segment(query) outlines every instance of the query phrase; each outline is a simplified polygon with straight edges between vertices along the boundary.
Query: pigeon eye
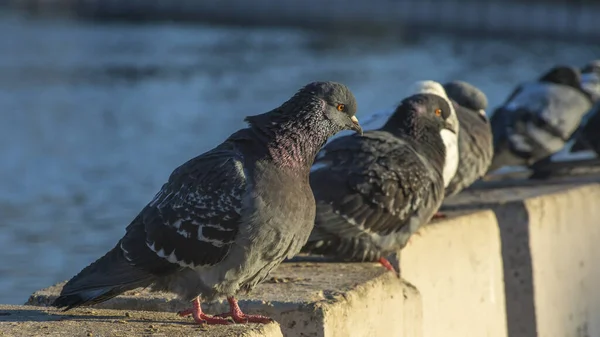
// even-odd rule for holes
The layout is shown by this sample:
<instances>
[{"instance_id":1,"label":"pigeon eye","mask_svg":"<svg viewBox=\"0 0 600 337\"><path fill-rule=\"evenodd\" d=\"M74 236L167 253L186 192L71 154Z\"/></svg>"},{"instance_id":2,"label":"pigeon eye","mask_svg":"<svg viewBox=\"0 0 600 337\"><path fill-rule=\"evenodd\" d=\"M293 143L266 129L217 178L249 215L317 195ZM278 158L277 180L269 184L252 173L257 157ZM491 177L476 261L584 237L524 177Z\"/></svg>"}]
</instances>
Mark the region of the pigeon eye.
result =
<instances>
[{"instance_id":1,"label":"pigeon eye","mask_svg":"<svg viewBox=\"0 0 600 337\"><path fill-rule=\"evenodd\" d=\"M440 109L436 109L435 112L436 116L441 116L442 112L442 110Z\"/></svg>"},{"instance_id":2,"label":"pigeon eye","mask_svg":"<svg viewBox=\"0 0 600 337\"><path fill-rule=\"evenodd\" d=\"M345 105L343 104L338 104L337 106L337 110L340 111L344 111L345 109Z\"/></svg>"}]
</instances>

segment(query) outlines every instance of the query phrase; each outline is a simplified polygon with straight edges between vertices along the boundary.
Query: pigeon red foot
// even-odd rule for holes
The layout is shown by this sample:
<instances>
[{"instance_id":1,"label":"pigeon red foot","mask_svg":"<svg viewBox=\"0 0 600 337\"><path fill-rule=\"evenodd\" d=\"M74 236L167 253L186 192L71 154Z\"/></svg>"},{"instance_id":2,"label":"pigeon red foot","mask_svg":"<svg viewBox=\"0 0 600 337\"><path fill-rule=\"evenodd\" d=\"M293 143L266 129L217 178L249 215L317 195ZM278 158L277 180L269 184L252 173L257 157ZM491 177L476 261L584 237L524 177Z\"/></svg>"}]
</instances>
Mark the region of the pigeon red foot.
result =
<instances>
[{"instance_id":1,"label":"pigeon red foot","mask_svg":"<svg viewBox=\"0 0 600 337\"><path fill-rule=\"evenodd\" d=\"M436 212L433 216L432 219L442 219L447 217L448 216L444 213L440 212Z\"/></svg>"},{"instance_id":2,"label":"pigeon red foot","mask_svg":"<svg viewBox=\"0 0 600 337\"><path fill-rule=\"evenodd\" d=\"M198 296L193 302L193 307L179 312L178 313L179 316L183 317L191 315L196 323L200 324L219 325L225 325L232 324L232 322L225 318L207 315L203 313L201 307L200 302Z\"/></svg>"},{"instance_id":3,"label":"pigeon red foot","mask_svg":"<svg viewBox=\"0 0 600 337\"><path fill-rule=\"evenodd\" d=\"M392 272L397 276L399 277L399 273L386 258L382 257L377 261L383 266L383 267Z\"/></svg>"},{"instance_id":4,"label":"pigeon red foot","mask_svg":"<svg viewBox=\"0 0 600 337\"><path fill-rule=\"evenodd\" d=\"M270 318L265 316L259 315L248 315L243 313L239 307L237 300L233 297L228 297L227 299L229 303L230 307L230 312L221 314L216 316L225 318L226 317L230 317L237 323L259 323L266 324L274 321Z\"/></svg>"}]
</instances>

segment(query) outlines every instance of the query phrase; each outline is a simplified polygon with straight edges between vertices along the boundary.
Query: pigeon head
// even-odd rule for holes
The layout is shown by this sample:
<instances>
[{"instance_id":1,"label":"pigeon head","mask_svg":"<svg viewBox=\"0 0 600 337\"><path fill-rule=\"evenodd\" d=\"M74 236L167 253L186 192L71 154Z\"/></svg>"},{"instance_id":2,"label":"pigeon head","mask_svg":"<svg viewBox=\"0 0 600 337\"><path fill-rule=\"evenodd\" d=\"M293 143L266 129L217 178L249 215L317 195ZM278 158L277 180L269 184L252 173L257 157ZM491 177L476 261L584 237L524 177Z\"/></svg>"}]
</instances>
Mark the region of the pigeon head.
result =
<instances>
[{"instance_id":1,"label":"pigeon head","mask_svg":"<svg viewBox=\"0 0 600 337\"><path fill-rule=\"evenodd\" d=\"M582 68L581 75L581 86L591 97L594 102L600 100L600 60L596 60L589 63Z\"/></svg>"},{"instance_id":2,"label":"pigeon head","mask_svg":"<svg viewBox=\"0 0 600 337\"><path fill-rule=\"evenodd\" d=\"M313 82L301 89L300 94L305 94L311 96L323 105L321 111L324 118L325 126L336 133L343 130L353 130L362 135L362 129L355 115L357 111L357 105L355 97L348 87L342 84L334 82Z\"/></svg>"},{"instance_id":3,"label":"pigeon head","mask_svg":"<svg viewBox=\"0 0 600 337\"><path fill-rule=\"evenodd\" d=\"M291 98L277 108L263 114L245 117L258 141L264 144L271 158L283 165L289 166L298 164L302 166L311 165L316 154L329 138L344 130L353 130L362 135L362 129L355 115L357 108L356 99L352 93L345 85L334 82L313 82L303 87Z\"/></svg>"},{"instance_id":4,"label":"pigeon head","mask_svg":"<svg viewBox=\"0 0 600 337\"><path fill-rule=\"evenodd\" d=\"M432 93L420 93L404 99L383 128L394 134L405 134L419 142L430 158L439 162L443 167L442 177L446 188L456 173L459 161L457 127L459 122L452 120L456 115L453 107L448 99Z\"/></svg>"},{"instance_id":5,"label":"pigeon head","mask_svg":"<svg viewBox=\"0 0 600 337\"><path fill-rule=\"evenodd\" d=\"M445 84L444 88L449 98L456 102L460 106L479 112L484 117L486 117L485 108L486 110L488 102L486 95L478 88L464 81L453 81Z\"/></svg>"},{"instance_id":6,"label":"pigeon head","mask_svg":"<svg viewBox=\"0 0 600 337\"><path fill-rule=\"evenodd\" d=\"M581 76L579 70L576 68L568 66L555 66L542 76L539 79L540 82L544 82L564 85L572 87L576 89L581 90Z\"/></svg>"},{"instance_id":7,"label":"pigeon head","mask_svg":"<svg viewBox=\"0 0 600 337\"><path fill-rule=\"evenodd\" d=\"M296 130L303 130L307 135L314 136L323 141L343 130L353 130L358 133L362 134L362 129L355 115L357 111L357 104L354 95L345 85L334 82L313 82L300 89L294 96L277 108L264 114L249 116L245 119L251 126L273 133L284 133Z\"/></svg>"},{"instance_id":8,"label":"pigeon head","mask_svg":"<svg viewBox=\"0 0 600 337\"><path fill-rule=\"evenodd\" d=\"M415 82L410 88L409 91L409 95L418 94L432 94L442 98L444 100L445 100L450 107L450 115L448 118L448 124L451 128L450 130L457 135L459 131L459 121L453 106L443 86L439 82L428 80Z\"/></svg>"},{"instance_id":9,"label":"pigeon head","mask_svg":"<svg viewBox=\"0 0 600 337\"><path fill-rule=\"evenodd\" d=\"M385 129L394 133L394 130L398 130L403 134L408 134L418 139L424 136L427 137L429 133L441 133L444 129L454 133L454 126L451 121L452 111L452 107L446 99L435 94L426 93L413 95L406 98L402 101L388 121L384 126Z\"/></svg>"}]
</instances>

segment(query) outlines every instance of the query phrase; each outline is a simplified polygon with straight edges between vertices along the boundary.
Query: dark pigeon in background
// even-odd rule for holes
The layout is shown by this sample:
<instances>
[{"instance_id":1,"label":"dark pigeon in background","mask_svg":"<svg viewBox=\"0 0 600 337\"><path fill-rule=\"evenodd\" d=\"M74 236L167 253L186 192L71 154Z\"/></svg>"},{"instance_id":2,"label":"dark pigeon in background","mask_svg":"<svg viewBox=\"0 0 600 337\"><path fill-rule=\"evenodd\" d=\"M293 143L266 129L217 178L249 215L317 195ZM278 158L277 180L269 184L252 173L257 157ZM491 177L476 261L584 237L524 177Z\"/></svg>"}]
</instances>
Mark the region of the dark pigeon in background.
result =
<instances>
[{"instance_id":1,"label":"dark pigeon in background","mask_svg":"<svg viewBox=\"0 0 600 337\"><path fill-rule=\"evenodd\" d=\"M412 234L422 225L428 222L439 207L444 197L444 179L443 175L446 153L446 147L442 138L442 132L455 132L456 127L450 118L452 109L446 98L430 93L412 95L403 100L394 113L380 129L365 132L364 136L353 135L338 138L327 144L319 154L311 171L310 180L317 204L317 213L315 226L307 244L302 248L302 252L323 255L346 261L378 261L388 269L395 270L386 258L404 247Z\"/></svg>"},{"instance_id":2,"label":"dark pigeon in background","mask_svg":"<svg viewBox=\"0 0 600 337\"><path fill-rule=\"evenodd\" d=\"M600 60L596 60L591 62L582 69L582 86L591 96L595 104L586 117L577 133L576 140L570 151L574 153L586 150L593 150L600 157Z\"/></svg>"},{"instance_id":3,"label":"dark pigeon in background","mask_svg":"<svg viewBox=\"0 0 600 337\"><path fill-rule=\"evenodd\" d=\"M453 81L443 85L448 96L453 102L454 106L460 125L460 130L458 136L458 141L459 163L456 173L446 188L445 195L447 197L454 195L470 185L486 173L491 163L493 155L493 139L491 127L485 111L487 109L488 101L486 96L481 90L470 84L463 81Z\"/></svg>"},{"instance_id":4,"label":"dark pigeon in background","mask_svg":"<svg viewBox=\"0 0 600 337\"><path fill-rule=\"evenodd\" d=\"M522 84L515 90L501 107L497 108L491 119L492 130L494 137L494 156L489 172L504 166L514 166L521 165L530 167L543 160L549 160L550 156L561 150L570 139L578 127L584 115L588 112L592 105L592 96L582 88L581 75L578 69L565 66L556 66L541 77L538 81Z\"/></svg>"},{"instance_id":5,"label":"dark pigeon in background","mask_svg":"<svg viewBox=\"0 0 600 337\"><path fill-rule=\"evenodd\" d=\"M217 147L187 162L173 171L168 181L149 204L144 208L127 228L125 235L110 252L83 270L66 284L53 306L70 308L102 302L134 288L151 286L154 291L172 291L185 300L193 300L193 308L179 313L190 315L199 323L229 324L228 315L236 322L270 322L268 317L242 314L234 295L240 291L249 291L266 278L270 272L286 258L295 255L306 242L314 224L315 202L309 183L309 171L317 153L329 137L342 130L362 131L355 116L357 106L354 96L346 86L332 82L316 82L306 86L281 106L267 113L245 118L250 127L237 131ZM206 315L201 311L199 295L204 301L226 296L230 305L230 312L219 317Z\"/></svg>"},{"instance_id":6,"label":"dark pigeon in background","mask_svg":"<svg viewBox=\"0 0 600 337\"><path fill-rule=\"evenodd\" d=\"M427 93L436 95L444 99L450 108L450 114L448 117L448 125L452 128L450 129L443 128L440 133L446 149L443 173L444 183L444 187L447 187L451 180L455 176L459 163L459 152L458 137L460 129L460 124L455 109L444 88L440 83L430 80L423 81L419 81L412 85L410 91L416 93Z\"/></svg>"},{"instance_id":7,"label":"dark pigeon in background","mask_svg":"<svg viewBox=\"0 0 600 337\"><path fill-rule=\"evenodd\" d=\"M444 169L445 187L448 184L456 172L458 165L458 136L460 125L452 104L451 116L449 117L450 123L453 126L453 130L443 130L442 137L446 146L446 159ZM438 82L430 80L418 81L409 86L408 93L405 97L417 93L429 93L437 95L445 99L450 105L451 102L446 93L443 86ZM388 120L392 116L396 109L394 108L380 111L372 114L365 118L361 123L364 131L373 130L379 130ZM343 135L338 134L330 139L330 142Z\"/></svg>"},{"instance_id":8,"label":"dark pigeon in background","mask_svg":"<svg viewBox=\"0 0 600 337\"><path fill-rule=\"evenodd\" d=\"M455 174L458 167L459 160L458 147L458 136L460 125L454 106L448 96L443 86L438 82L430 80L424 80L413 83L408 89L408 96L417 93L430 93L441 97L447 101L451 109L451 114L449 118L450 124L454 128L451 130L442 130L442 138L446 147L446 158L444 168L444 182L446 187ZM374 113L363 120L362 125L364 131L373 130L378 130L385 124L394 113L396 109L392 109ZM340 136L336 134L330 141Z\"/></svg>"}]
</instances>

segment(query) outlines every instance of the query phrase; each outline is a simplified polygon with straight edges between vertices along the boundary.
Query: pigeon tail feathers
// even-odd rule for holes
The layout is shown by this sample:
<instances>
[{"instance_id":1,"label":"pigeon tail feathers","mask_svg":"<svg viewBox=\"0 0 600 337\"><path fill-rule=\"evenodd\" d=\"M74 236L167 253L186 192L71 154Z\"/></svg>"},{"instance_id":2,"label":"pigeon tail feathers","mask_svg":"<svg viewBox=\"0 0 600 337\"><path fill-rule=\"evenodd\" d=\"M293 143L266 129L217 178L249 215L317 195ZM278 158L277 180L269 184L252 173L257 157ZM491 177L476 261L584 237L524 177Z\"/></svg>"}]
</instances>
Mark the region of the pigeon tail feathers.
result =
<instances>
[{"instance_id":1,"label":"pigeon tail feathers","mask_svg":"<svg viewBox=\"0 0 600 337\"><path fill-rule=\"evenodd\" d=\"M67 283L63 288L60 295L51 305L59 308L66 307L65 311L79 306L90 305L106 301L127 291L140 287L146 287L150 285L154 282L154 277L150 274L129 264L124 255L120 243L105 255L84 269Z\"/></svg>"}]
</instances>

